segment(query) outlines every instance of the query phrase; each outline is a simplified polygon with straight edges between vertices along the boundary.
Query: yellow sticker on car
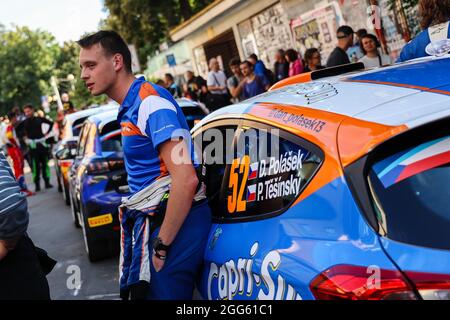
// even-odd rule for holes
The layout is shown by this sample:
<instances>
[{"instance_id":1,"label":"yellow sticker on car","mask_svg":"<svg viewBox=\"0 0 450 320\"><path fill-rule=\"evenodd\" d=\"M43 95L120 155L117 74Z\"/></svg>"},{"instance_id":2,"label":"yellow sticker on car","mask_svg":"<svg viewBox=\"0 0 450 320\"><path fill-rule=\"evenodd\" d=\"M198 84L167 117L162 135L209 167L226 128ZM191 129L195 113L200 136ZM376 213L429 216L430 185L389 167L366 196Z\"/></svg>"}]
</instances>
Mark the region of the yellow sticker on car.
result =
<instances>
[{"instance_id":1,"label":"yellow sticker on car","mask_svg":"<svg viewBox=\"0 0 450 320\"><path fill-rule=\"evenodd\" d=\"M111 214L108 214L104 215L91 218L88 219L88 223L90 228L93 228L102 226L107 225L113 223L113 218Z\"/></svg>"}]
</instances>

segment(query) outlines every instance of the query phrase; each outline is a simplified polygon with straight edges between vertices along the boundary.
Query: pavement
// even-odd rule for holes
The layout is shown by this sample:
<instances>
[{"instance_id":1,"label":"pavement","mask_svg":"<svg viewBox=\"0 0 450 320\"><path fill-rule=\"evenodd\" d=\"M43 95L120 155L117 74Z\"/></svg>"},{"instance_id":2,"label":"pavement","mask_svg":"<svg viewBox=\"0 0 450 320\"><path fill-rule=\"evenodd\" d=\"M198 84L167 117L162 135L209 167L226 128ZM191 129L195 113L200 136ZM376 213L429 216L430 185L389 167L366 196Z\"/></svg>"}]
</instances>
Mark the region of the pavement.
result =
<instances>
[{"instance_id":1,"label":"pavement","mask_svg":"<svg viewBox=\"0 0 450 320\"><path fill-rule=\"evenodd\" d=\"M114 300L119 299L119 290L118 257L114 257L97 263L91 263L87 256L81 229L76 229L74 225L69 207L65 205L62 195L57 190L56 174L51 166L53 189L43 191L33 196L28 198L30 221L28 232L35 245L46 250L51 258L57 260L57 264L52 272L48 276L51 295L52 300ZM28 173L26 178L29 187L33 192L34 186L31 181L31 177Z\"/></svg>"}]
</instances>

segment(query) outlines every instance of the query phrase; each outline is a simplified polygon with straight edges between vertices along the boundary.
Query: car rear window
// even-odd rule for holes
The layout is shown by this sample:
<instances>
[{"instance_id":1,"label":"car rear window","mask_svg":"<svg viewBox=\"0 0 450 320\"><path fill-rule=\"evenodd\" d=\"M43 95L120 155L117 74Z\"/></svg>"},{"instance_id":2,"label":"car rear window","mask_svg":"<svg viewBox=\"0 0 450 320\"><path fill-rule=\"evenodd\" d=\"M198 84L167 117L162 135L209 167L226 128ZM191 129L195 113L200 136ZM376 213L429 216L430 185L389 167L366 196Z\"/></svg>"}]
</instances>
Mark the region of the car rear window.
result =
<instances>
[{"instance_id":1,"label":"car rear window","mask_svg":"<svg viewBox=\"0 0 450 320\"><path fill-rule=\"evenodd\" d=\"M79 135L84 122L87 118L86 116L75 121L74 122L72 125L72 132L74 137L80 136Z\"/></svg>"},{"instance_id":2,"label":"car rear window","mask_svg":"<svg viewBox=\"0 0 450 320\"><path fill-rule=\"evenodd\" d=\"M112 121L104 126L101 131L100 140L101 142L102 152L121 152L122 150L121 130L119 125L116 121Z\"/></svg>"},{"instance_id":3,"label":"car rear window","mask_svg":"<svg viewBox=\"0 0 450 320\"><path fill-rule=\"evenodd\" d=\"M369 181L379 221L388 238L401 242L414 245L439 249L450 250L450 136L446 136L401 151L377 162L372 167L369 174Z\"/></svg>"}]
</instances>

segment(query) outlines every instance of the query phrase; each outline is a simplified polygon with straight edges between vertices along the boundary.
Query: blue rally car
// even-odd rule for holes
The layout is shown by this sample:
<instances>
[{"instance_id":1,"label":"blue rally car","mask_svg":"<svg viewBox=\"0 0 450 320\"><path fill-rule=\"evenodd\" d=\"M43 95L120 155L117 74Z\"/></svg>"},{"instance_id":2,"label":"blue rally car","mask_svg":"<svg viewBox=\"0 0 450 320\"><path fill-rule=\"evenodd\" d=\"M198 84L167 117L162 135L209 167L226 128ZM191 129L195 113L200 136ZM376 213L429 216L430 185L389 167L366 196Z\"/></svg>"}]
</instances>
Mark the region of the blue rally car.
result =
<instances>
[{"instance_id":1,"label":"blue rally car","mask_svg":"<svg viewBox=\"0 0 450 320\"><path fill-rule=\"evenodd\" d=\"M350 65L335 69L323 70L288 79L278 84L267 93L232 106L218 110L204 119L192 131L201 163L203 178L214 217L214 221L206 249L200 289L203 298L216 300L251 299L309 300L316 299L368 300L395 299L450 299L450 55L438 58L431 57L385 68L347 73L338 71L355 69Z\"/></svg>"},{"instance_id":2,"label":"blue rally car","mask_svg":"<svg viewBox=\"0 0 450 320\"><path fill-rule=\"evenodd\" d=\"M118 208L122 198L129 195L129 191L123 156L121 138L121 130L117 120L117 110L94 115L87 119L81 130L76 157L70 172L70 195L75 215L75 223L82 227L87 252L91 261L98 261L118 252L120 235L120 226L118 216Z\"/></svg>"}]
</instances>

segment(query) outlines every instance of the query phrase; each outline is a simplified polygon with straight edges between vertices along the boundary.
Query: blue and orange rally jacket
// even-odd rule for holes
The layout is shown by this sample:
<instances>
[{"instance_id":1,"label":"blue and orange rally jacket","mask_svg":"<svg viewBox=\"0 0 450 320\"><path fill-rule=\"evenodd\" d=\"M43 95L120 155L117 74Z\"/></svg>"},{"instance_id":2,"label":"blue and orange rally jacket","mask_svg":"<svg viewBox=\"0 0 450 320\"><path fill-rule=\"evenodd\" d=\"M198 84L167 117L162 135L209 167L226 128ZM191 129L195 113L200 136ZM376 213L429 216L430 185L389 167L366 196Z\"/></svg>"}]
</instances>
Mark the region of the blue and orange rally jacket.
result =
<instances>
[{"instance_id":1,"label":"blue and orange rally jacket","mask_svg":"<svg viewBox=\"0 0 450 320\"><path fill-rule=\"evenodd\" d=\"M411 41L407 44L403 48L399 58L398 58L397 62L403 62L414 59L429 56L426 52L426 47L433 41L443 40L450 37L450 33L449 22L437 25L424 30L420 33Z\"/></svg>"},{"instance_id":2,"label":"blue and orange rally jacket","mask_svg":"<svg viewBox=\"0 0 450 320\"><path fill-rule=\"evenodd\" d=\"M175 138L183 138L191 148L191 155L192 163L196 166L194 150L188 126L181 109L168 91L147 81L142 77L135 80L119 110L118 119L122 129L122 141L129 186L131 193L135 194L144 189L160 178L169 175L166 167L159 155L158 148L165 142ZM150 283L150 266L149 239L150 221L148 217L156 213L154 207L141 211L131 210L120 210L120 217L122 233L121 240L120 282L121 290L127 290L133 285L143 281Z\"/></svg>"}]
</instances>

